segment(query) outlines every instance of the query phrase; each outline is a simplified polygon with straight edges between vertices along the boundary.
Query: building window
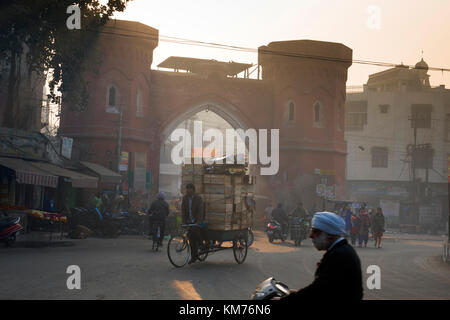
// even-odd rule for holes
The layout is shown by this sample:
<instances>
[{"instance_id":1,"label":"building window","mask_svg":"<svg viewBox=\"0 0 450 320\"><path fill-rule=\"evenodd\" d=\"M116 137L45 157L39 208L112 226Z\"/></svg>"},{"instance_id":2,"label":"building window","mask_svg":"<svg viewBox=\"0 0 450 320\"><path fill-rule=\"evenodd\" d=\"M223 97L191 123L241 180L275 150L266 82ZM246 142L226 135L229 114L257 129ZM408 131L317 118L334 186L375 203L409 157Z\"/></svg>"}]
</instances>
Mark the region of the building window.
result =
<instances>
[{"instance_id":1,"label":"building window","mask_svg":"<svg viewBox=\"0 0 450 320\"><path fill-rule=\"evenodd\" d=\"M388 166L388 149L385 147L373 147L372 150L372 168L387 168Z\"/></svg>"},{"instance_id":2,"label":"building window","mask_svg":"<svg viewBox=\"0 0 450 320\"><path fill-rule=\"evenodd\" d=\"M106 100L107 98L106 112L111 113L118 113L119 111L118 105L119 99L119 94L117 89L114 85L110 85L107 90L107 95Z\"/></svg>"},{"instance_id":3,"label":"building window","mask_svg":"<svg viewBox=\"0 0 450 320\"><path fill-rule=\"evenodd\" d=\"M289 104L289 108L288 112L289 110L288 119L290 121L294 121L295 119L295 105L293 101L290 101Z\"/></svg>"},{"instance_id":4,"label":"building window","mask_svg":"<svg viewBox=\"0 0 450 320\"><path fill-rule=\"evenodd\" d=\"M109 92L109 106L116 106L116 92L114 87L110 87Z\"/></svg>"},{"instance_id":5,"label":"building window","mask_svg":"<svg viewBox=\"0 0 450 320\"><path fill-rule=\"evenodd\" d=\"M414 104L412 105L411 106L411 128L431 128L431 119L432 105L426 104Z\"/></svg>"},{"instance_id":6,"label":"building window","mask_svg":"<svg viewBox=\"0 0 450 320\"><path fill-rule=\"evenodd\" d=\"M324 122L323 105L320 103L322 102L317 102L314 104L313 111L313 126L317 128L321 128L324 126Z\"/></svg>"},{"instance_id":7,"label":"building window","mask_svg":"<svg viewBox=\"0 0 450 320\"><path fill-rule=\"evenodd\" d=\"M381 104L379 105L380 111L380 113L386 114L388 113L389 105L387 104Z\"/></svg>"},{"instance_id":8,"label":"building window","mask_svg":"<svg viewBox=\"0 0 450 320\"><path fill-rule=\"evenodd\" d=\"M143 117L144 113L143 99L142 95L142 91L140 88L137 90L136 97L136 116L139 117Z\"/></svg>"},{"instance_id":9,"label":"building window","mask_svg":"<svg viewBox=\"0 0 450 320\"><path fill-rule=\"evenodd\" d=\"M347 101L345 108L345 131L362 131L367 123L367 101Z\"/></svg>"}]
</instances>

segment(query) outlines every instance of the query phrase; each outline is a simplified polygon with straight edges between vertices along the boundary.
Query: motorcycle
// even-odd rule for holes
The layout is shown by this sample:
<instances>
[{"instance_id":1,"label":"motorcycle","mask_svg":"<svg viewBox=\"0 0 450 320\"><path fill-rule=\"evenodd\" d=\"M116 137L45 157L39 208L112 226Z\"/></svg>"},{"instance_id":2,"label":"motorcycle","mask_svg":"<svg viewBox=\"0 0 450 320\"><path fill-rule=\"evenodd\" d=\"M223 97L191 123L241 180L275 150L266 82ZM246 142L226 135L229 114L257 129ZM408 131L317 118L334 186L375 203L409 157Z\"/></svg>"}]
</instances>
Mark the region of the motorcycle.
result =
<instances>
[{"instance_id":1,"label":"motorcycle","mask_svg":"<svg viewBox=\"0 0 450 320\"><path fill-rule=\"evenodd\" d=\"M88 228L93 231L96 236L107 238L117 238L122 232L125 218L123 215L118 217L113 217L107 212L103 213L102 214L98 208L91 209L81 208L77 207L72 209L71 220L69 224L71 228L72 228L79 224L84 226Z\"/></svg>"},{"instance_id":2,"label":"motorcycle","mask_svg":"<svg viewBox=\"0 0 450 320\"><path fill-rule=\"evenodd\" d=\"M298 217L294 217L292 220L291 227L291 240L295 240L294 241L295 246L301 246L301 242L306 239L307 239L307 236L309 228L309 221L303 218Z\"/></svg>"},{"instance_id":3,"label":"motorcycle","mask_svg":"<svg viewBox=\"0 0 450 320\"><path fill-rule=\"evenodd\" d=\"M283 298L290 294L290 290L289 290L288 286L276 280L272 277L271 277L260 283L254 291L251 296L251 300L269 300L276 297Z\"/></svg>"},{"instance_id":4,"label":"motorcycle","mask_svg":"<svg viewBox=\"0 0 450 320\"><path fill-rule=\"evenodd\" d=\"M148 236L149 230L148 222L148 218L146 213L143 209L142 211L137 211L127 212L121 211L119 218L122 218L122 234L129 235L137 235Z\"/></svg>"},{"instance_id":5,"label":"motorcycle","mask_svg":"<svg viewBox=\"0 0 450 320\"><path fill-rule=\"evenodd\" d=\"M275 239L280 239L283 243L287 238L287 234L283 233L282 231L282 227L280 223L274 220L272 220L267 224L266 229L266 233L268 237L270 244L271 242L272 244Z\"/></svg>"},{"instance_id":6,"label":"motorcycle","mask_svg":"<svg viewBox=\"0 0 450 320\"><path fill-rule=\"evenodd\" d=\"M3 214L7 217L2 217L0 220L0 241L5 241L6 246L11 247L15 243L16 239L16 238L19 233L24 228L19 224L20 220L20 217L9 217L4 211Z\"/></svg>"}]
</instances>

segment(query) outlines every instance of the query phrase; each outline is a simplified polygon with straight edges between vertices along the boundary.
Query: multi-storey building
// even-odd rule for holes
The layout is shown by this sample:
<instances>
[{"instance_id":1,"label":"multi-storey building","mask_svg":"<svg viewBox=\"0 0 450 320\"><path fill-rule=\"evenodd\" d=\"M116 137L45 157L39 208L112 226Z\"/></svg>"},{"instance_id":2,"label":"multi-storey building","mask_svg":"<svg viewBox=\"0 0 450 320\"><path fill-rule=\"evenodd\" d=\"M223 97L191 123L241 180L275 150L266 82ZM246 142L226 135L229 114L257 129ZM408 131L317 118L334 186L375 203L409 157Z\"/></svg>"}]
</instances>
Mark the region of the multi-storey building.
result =
<instances>
[{"instance_id":1,"label":"multi-storey building","mask_svg":"<svg viewBox=\"0 0 450 320\"><path fill-rule=\"evenodd\" d=\"M391 217L391 221L398 221L403 224L426 222L426 214L446 218L448 210L448 158L450 154L450 90L444 86L432 87L429 82L428 66L423 59L412 68L401 65L369 76L368 82L361 88L360 92L348 91L345 109L345 137L348 147L346 180L348 196L353 200L365 201L374 206L382 205Z\"/></svg>"}]
</instances>

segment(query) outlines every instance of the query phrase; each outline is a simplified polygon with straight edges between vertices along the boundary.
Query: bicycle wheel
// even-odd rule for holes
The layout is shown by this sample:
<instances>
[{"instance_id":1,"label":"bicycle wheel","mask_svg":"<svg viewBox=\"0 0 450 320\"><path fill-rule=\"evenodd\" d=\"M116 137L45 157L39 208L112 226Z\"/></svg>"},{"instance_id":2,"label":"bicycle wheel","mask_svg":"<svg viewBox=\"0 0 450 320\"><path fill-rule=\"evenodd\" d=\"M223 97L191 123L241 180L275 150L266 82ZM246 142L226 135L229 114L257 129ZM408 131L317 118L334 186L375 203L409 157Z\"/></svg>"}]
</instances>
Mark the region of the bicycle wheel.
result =
<instances>
[{"instance_id":1,"label":"bicycle wheel","mask_svg":"<svg viewBox=\"0 0 450 320\"><path fill-rule=\"evenodd\" d=\"M208 253L209 247L209 242L205 240L204 240L199 247L198 254L198 260L202 262L206 260L207 257L209 252Z\"/></svg>"},{"instance_id":2,"label":"bicycle wheel","mask_svg":"<svg viewBox=\"0 0 450 320\"><path fill-rule=\"evenodd\" d=\"M190 246L187 237L183 236L175 236L170 239L167 246L167 251L169 260L176 268L182 267L188 263L191 254L190 250Z\"/></svg>"},{"instance_id":3,"label":"bicycle wheel","mask_svg":"<svg viewBox=\"0 0 450 320\"><path fill-rule=\"evenodd\" d=\"M248 243L247 239L243 237L239 237L233 241L233 251L235 259L238 264L242 264L245 260L247 255L248 247Z\"/></svg>"}]
</instances>

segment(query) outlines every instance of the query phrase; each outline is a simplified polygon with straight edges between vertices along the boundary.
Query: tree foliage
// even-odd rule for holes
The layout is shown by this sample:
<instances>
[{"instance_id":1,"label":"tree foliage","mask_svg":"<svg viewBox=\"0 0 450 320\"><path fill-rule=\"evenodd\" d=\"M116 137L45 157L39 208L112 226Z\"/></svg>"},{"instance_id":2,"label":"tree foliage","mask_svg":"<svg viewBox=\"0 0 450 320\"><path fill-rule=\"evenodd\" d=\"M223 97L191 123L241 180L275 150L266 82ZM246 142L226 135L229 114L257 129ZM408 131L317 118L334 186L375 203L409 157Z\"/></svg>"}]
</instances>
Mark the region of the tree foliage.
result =
<instances>
[{"instance_id":1,"label":"tree foliage","mask_svg":"<svg viewBox=\"0 0 450 320\"><path fill-rule=\"evenodd\" d=\"M27 112L20 108L19 94L21 58L26 57L27 71L40 73L51 70L52 79L49 83L51 99L55 102L59 93L77 109L84 110L88 97L87 86L82 78L83 70L95 70L94 63L101 57L93 50L99 29L117 11L124 11L128 0L111 0L105 1L87 0L3 0L0 3L0 61L4 61L9 68L9 73L7 79L7 90L6 105L3 118L3 126L25 129L29 123L26 118ZM66 12L69 5L76 5L80 8L81 16L81 30L68 30L66 23L70 15Z\"/></svg>"}]
</instances>

